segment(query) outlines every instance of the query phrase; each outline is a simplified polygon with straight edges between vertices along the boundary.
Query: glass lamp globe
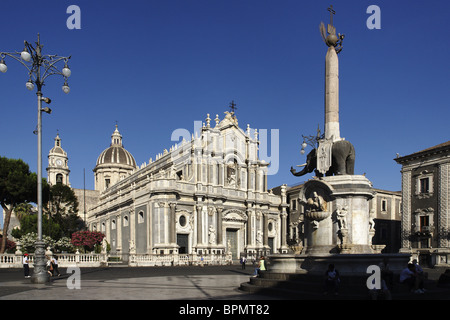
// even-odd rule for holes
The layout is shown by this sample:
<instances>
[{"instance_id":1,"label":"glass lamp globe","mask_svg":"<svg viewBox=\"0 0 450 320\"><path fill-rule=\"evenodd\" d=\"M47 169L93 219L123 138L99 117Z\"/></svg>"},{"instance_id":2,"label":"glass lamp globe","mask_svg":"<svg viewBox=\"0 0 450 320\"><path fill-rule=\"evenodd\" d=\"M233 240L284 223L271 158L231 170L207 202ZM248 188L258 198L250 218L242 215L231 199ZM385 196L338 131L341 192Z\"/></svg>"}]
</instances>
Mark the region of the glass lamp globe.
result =
<instances>
[{"instance_id":1,"label":"glass lamp globe","mask_svg":"<svg viewBox=\"0 0 450 320\"><path fill-rule=\"evenodd\" d=\"M27 51L25 50L21 52L21 58L26 61L27 61L27 62L31 60L31 54Z\"/></svg>"},{"instance_id":2,"label":"glass lamp globe","mask_svg":"<svg viewBox=\"0 0 450 320\"><path fill-rule=\"evenodd\" d=\"M305 150L303 149L301 149L300 153L303 155L305 152Z\"/></svg>"},{"instance_id":3,"label":"glass lamp globe","mask_svg":"<svg viewBox=\"0 0 450 320\"><path fill-rule=\"evenodd\" d=\"M303 150L304 149L308 146L307 145L304 141L301 146L302 146Z\"/></svg>"},{"instance_id":4,"label":"glass lamp globe","mask_svg":"<svg viewBox=\"0 0 450 320\"><path fill-rule=\"evenodd\" d=\"M0 72L5 73L7 71L7 67L3 60L1 60L0 63Z\"/></svg>"},{"instance_id":5,"label":"glass lamp globe","mask_svg":"<svg viewBox=\"0 0 450 320\"><path fill-rule=\"evenodd\" d=\"M70 92L70 88L66 82L62 87L63 92L67 94Z\"/></svg>"},{"instance_id":6,"label":"glass lamp globe","mask_svg":"<svg viewBox=\"0 0 450 320\"><path fill-rule=\"evenodd\" d=\"M67 65L62 69L62 74L66 77L70 77L71 74L71 70L69 69Z\"/></svg>"},{"instance_id":7,"label":"glass lamp globe","mask_svg":"<svg viewBox=\"0 0 450 320\"><path fill-rule=\"evenodd\" d=\"M31 91L32 90L34 89L34 85L32 81L30 79L26 84L26 88Z\"/></svg>"}]
</instances>

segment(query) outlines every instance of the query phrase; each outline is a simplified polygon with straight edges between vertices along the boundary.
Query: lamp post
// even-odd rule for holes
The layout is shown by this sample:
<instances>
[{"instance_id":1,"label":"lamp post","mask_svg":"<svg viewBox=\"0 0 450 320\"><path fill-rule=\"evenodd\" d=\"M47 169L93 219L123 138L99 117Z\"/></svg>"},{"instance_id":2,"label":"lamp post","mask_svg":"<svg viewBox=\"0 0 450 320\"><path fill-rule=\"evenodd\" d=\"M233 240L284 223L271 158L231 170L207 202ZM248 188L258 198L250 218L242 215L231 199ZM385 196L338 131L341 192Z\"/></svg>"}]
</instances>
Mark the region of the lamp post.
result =
<instances>
[{"instance_id":1,"label":"lamp post","mask_svg":"<svg viewBox=\"0 0 450 320\"><path fill-rule=\"evenodd\" d=\"M28 41L24 41L25 46L23 52L0 52L0 72L4 73L8 70L4 59L8 57L12 58L21 63L28 71L29 80L26 83L26 89L32 91L36 85L37 92L36 92L38 103L38 115L37 132L38 140L37 145L38 149L37 170L37 195L38 217L38 238L35 244L35 252L34 271L30 282L37 283L45 283L49 281L49 276L46 269L45 247L45 243L42 239L42 112L51 113L51 109L48 107L42 108L42 101L50 105L51 99L42 96L42 89L45 79L52 75L61 75L64 79L64 84L61 89L67 94L70 90L66 79L72 74L67 64L70 57L64 57L56 55L43 55L42 50L43 46L40 42L40 37L39 33L35 48ZM61 71L56 66L64 61L64 66Z\"/></svg>"},{"instance_id":2,"label":"lamp post","mask_svg":"<svg viewBox=\"0 0 450 320\"><path fill-rule=\"evenodd\" d=\"M315 149L317 149L318 145L320 140L324 138L324 136L321 132L319 127L318 127L316 136L306 136L302 135L303 139L303 143L300 145L302 146L301 151L300 151L302 155L305 153L305 150L308 145Z\"/></svg>"}]
</instances>

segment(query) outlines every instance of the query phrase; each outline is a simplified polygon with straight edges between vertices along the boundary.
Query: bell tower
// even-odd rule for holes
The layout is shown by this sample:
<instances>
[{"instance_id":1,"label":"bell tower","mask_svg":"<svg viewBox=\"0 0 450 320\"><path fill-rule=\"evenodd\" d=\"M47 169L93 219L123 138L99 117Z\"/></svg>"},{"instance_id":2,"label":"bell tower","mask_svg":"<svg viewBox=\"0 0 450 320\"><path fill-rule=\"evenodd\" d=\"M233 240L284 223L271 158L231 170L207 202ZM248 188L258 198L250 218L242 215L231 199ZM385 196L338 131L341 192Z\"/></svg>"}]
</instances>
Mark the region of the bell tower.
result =
<instances>
[{"instance_id":1,"label":"bell tower","mask_svg":"<svg viewBox=\"0 0 450 320\"><path fill-rule=\"evenodd\" d=\"M48 166L47 168L48 182L50 185L54 185L57 183L61 183L70 187L69 176L70 171L68 167L68 160L67 153L62 149L61 144L61 140L58 133L55 139L55 143L54 147L50 151L48 157Z\"/></svg>"}]
</instances>

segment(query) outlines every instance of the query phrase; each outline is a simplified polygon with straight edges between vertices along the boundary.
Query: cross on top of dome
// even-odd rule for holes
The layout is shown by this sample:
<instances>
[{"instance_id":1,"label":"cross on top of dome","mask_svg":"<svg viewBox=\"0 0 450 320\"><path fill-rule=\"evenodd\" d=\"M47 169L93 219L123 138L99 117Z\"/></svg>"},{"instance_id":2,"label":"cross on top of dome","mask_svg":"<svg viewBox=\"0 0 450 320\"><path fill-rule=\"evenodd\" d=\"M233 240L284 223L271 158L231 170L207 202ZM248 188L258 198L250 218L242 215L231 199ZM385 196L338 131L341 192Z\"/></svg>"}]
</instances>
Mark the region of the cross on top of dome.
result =
<instances>
[{"instance_id":1,"label":"cross on top of dome","mask_svg":"<svg viewBox=\"0 0 450 320\"><path fill-rule=\"evenodd\" d=\"M122 146L122 136L118 130L118 126L116 122L115 129L115 131L113 133L111 137L111 146Z\"/></svg>"}]
</instances>

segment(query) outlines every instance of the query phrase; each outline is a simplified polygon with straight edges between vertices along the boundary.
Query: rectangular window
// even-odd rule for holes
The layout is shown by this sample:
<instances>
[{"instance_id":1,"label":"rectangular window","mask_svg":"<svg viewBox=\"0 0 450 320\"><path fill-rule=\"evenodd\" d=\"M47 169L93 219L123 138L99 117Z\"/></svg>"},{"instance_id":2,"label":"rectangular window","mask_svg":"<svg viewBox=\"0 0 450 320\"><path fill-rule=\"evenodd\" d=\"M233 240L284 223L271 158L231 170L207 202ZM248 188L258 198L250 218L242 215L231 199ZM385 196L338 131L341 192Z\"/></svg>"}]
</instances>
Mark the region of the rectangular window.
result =
<instances>
[{"instance_id":1,"label":"rectangular window","mask_svg":"<svg viewBox=\"0 0 450 320\"><path fill-rule=\"evenodd\" d=\"M381 210L382 212L386 212L387 210L387 201L386 199L382 199L381 202Z\"/></svg>"},{"instance_id":2,"label":"rectangular window","mask_svg":"<svg viewBox=\"0 0 450 320\"><path fill-rule=\"evenodd\" d=\"M424 178L420 179L420 193L429 193L429 178L427 177L428 178Z\"/></svg>"},{"instance_id":3,"label":"rectangular window","mask_svg":"<svg viewBox=\"0 0 450 320\"><path fill-rule=\"evenodd\" d=\"M421 232L429 231L429 216L420 216L420 228Z\"/></svg>"},{"instance_id":4,"label":"rectangular window","mask_svg":"<svg viewBox=\"0 0 450 320\"><path fill-rule=\"evenodd\" d=\"M297 205L296 207L297 201L296 199L295 199L291 201L291 205L292 211L296 211L297 209Z\"/></svg>"}]
</instances>

